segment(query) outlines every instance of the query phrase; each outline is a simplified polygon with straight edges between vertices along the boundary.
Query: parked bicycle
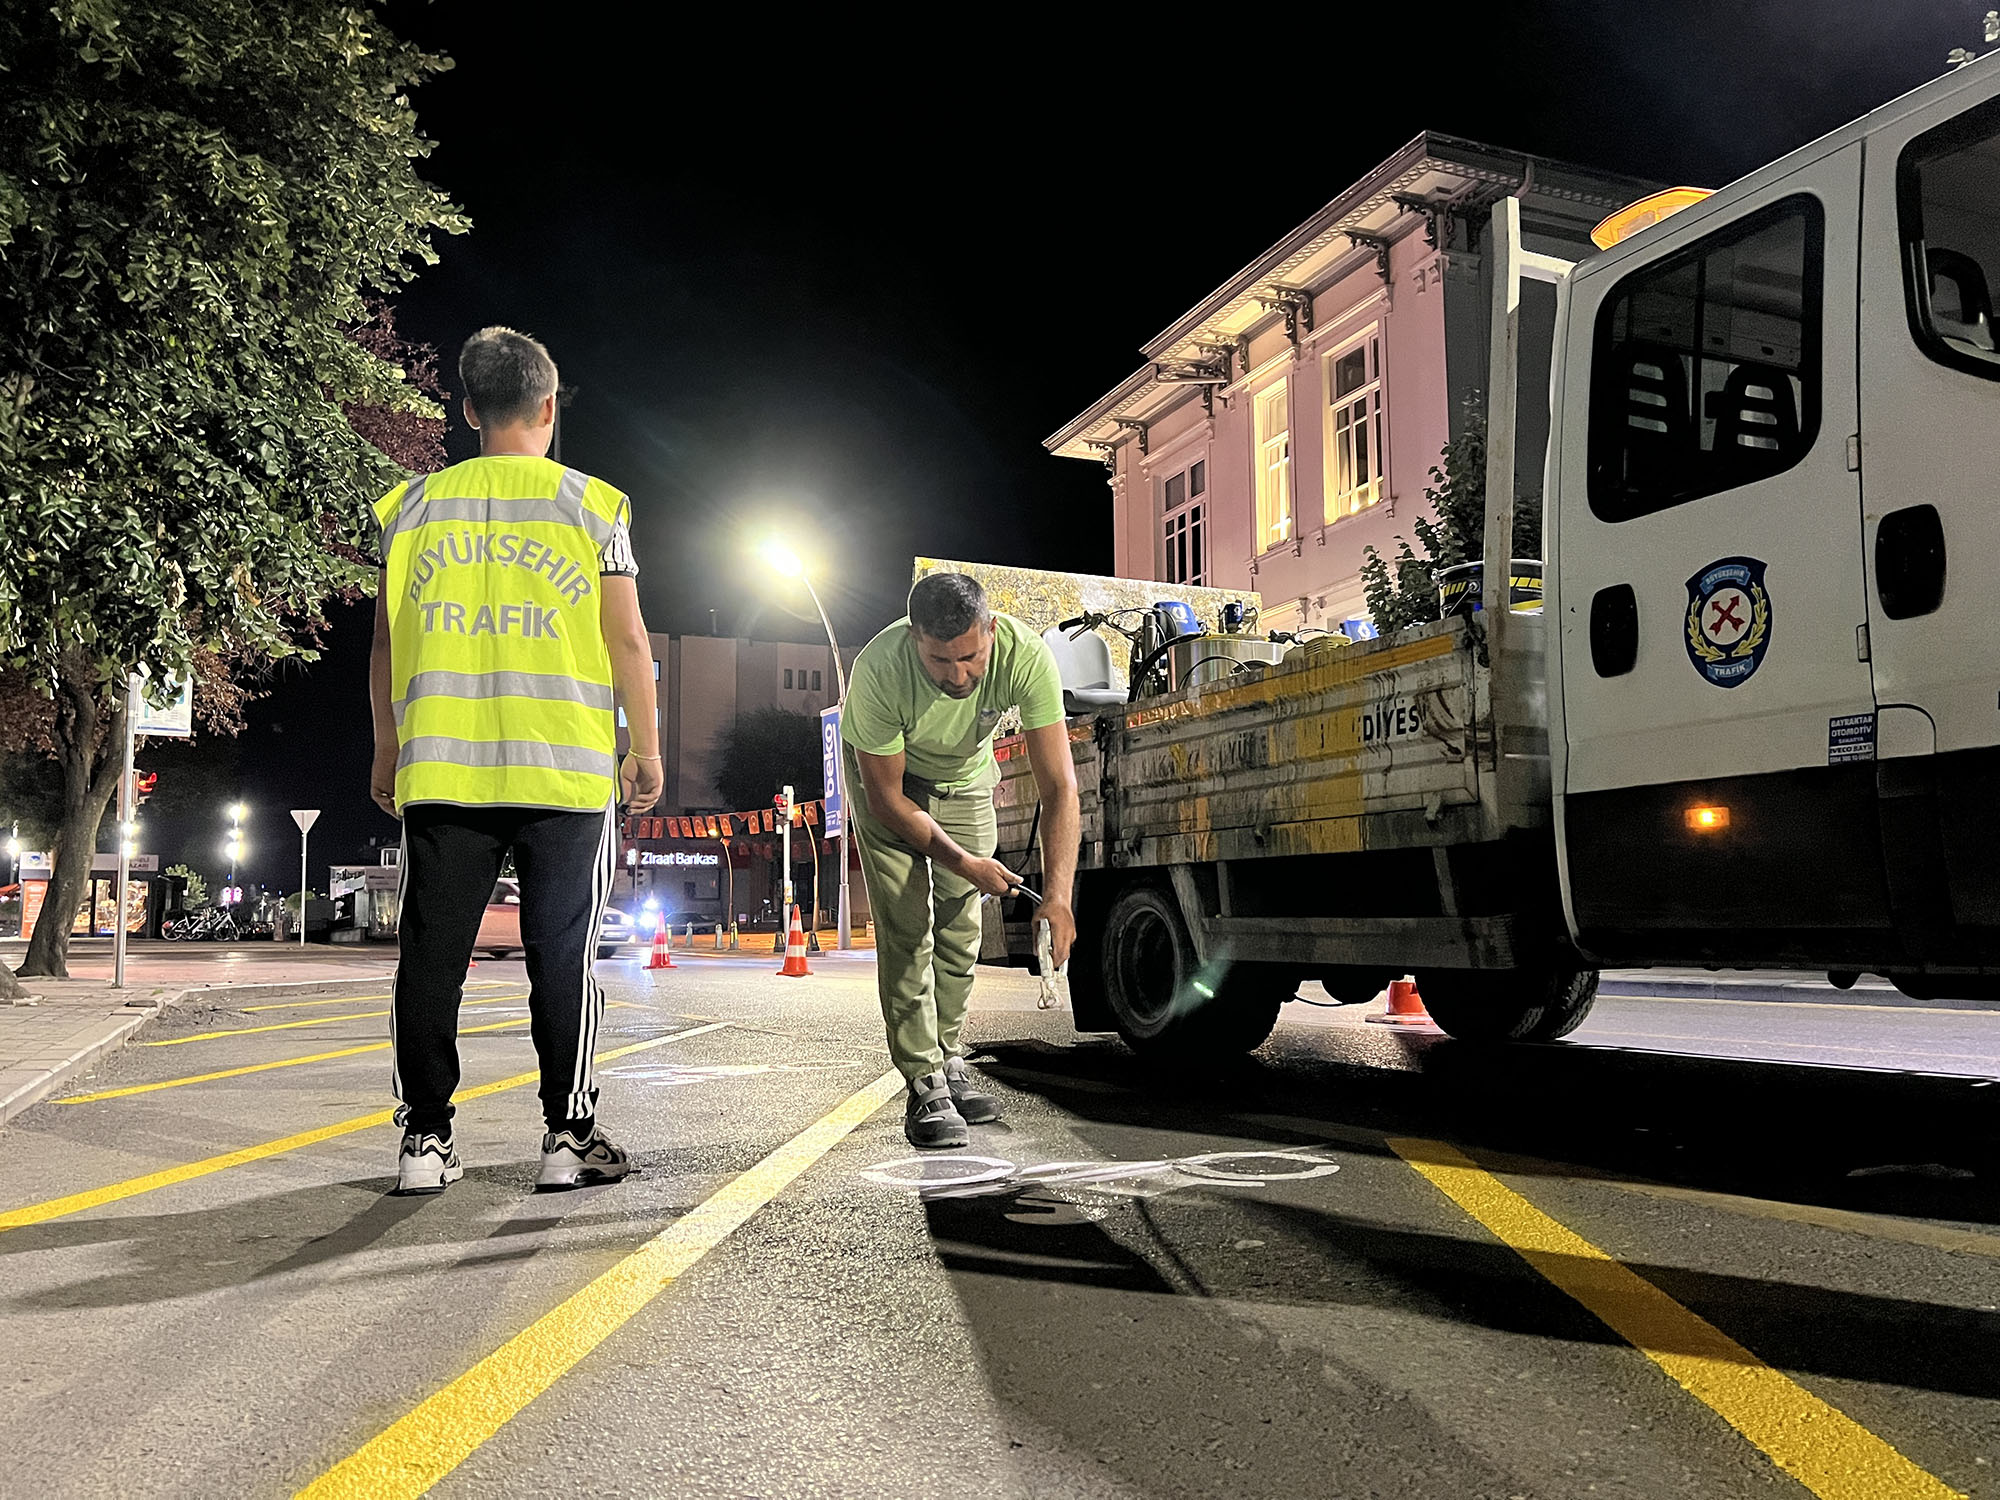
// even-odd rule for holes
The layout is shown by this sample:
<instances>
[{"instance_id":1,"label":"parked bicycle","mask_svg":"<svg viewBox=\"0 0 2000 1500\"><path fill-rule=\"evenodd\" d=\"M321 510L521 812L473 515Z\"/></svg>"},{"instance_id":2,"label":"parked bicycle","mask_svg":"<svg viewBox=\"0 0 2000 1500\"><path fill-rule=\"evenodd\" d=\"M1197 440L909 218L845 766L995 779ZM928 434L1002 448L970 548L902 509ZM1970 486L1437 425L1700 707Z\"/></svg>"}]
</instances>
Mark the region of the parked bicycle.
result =
<instances>
[{"instance_id":1,"label":"parked bicycle","mask_svg":"<svg viewBox=\"0 0 2000 1500\"><path fill-rule=\"evenodd\" d=\"M161 936L176 941L207 941L236 942L240 936L238 926L227 910L221 907L208 907L162 923Z\"/></svg>"}]
</instances>

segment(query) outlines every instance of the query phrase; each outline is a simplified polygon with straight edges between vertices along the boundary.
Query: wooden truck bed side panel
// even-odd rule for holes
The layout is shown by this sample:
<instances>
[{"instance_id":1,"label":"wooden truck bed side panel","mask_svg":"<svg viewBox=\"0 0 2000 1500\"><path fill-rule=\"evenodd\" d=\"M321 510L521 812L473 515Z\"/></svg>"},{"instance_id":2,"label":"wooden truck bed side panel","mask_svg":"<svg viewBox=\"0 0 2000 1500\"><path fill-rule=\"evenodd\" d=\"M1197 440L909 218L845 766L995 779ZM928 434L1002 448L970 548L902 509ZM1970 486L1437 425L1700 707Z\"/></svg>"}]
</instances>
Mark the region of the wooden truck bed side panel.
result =
<instances>
[{"instance_id":1,"label":"wooden truck bed side panel","mask_svg":"<svg viewBox=\"0 0 2000 1500\"><path fill-rule=\"evenodd\" d=\"M1448 621L1386 640L1336 648L1244 682L1208 684L1069 727L1084 814L1081 868L1128 867L1410 846L1412 828L1463 829L1478 816L1482 763L1491 771L1492 741L1473 727L1485 717L1484 683L1463 625ZM1025 856L1037 796L1023 745L1018 739L996 745L1003 780L997 795L1002 860Z\"/></svg>"}]
</instances>

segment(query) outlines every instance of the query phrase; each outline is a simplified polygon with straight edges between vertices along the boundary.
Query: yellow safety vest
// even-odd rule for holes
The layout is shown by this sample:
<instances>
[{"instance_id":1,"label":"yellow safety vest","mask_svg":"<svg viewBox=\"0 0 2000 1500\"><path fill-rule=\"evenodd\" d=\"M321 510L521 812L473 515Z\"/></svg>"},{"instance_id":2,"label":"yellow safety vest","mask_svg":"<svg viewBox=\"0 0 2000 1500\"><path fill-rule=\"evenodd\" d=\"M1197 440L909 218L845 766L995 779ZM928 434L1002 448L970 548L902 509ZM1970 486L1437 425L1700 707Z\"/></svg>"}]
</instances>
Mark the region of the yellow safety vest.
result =
<instances>
[{"instance_id":1,"label":"yellow safety vest","mask_svg":"<svg viewBox=\"0 0 2000 1500\"><path fill-rule=\"evenodd\" d=\"M614 528L630 515L627 496L601 481L543 458L503 455L475 459L411 479L376 502L391 640L392 700L400 747L395 788L399 808L418 803L598 810L612 801L615 769L614 693L601 619L600 555Z\"/></svg>"}]
</instances>

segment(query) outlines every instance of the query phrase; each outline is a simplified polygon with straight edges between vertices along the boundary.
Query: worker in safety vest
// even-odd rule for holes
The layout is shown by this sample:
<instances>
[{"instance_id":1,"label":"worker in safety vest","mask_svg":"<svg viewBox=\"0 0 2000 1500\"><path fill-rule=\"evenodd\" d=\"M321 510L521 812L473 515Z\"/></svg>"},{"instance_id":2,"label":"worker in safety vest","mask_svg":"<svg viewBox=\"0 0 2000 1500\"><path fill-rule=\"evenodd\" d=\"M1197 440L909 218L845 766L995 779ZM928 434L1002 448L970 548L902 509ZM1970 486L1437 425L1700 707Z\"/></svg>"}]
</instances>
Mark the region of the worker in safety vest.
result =
<instances>
[{"instance_id":1,"label":"worker in safety vest","mask_svg":"<svg viewBox=\"0 0 2000 1500\"><path fill-rule=\"evenodd\" d=\"M991 611L980 583L966 575L946 573L923 577L910 593L907 616L878 634L857 656L842 714L854 818L876 936L878 989L893 1060L907 1081L905 1136L918 1148L964 1146L970 1125L999 1119L997 1102L973 1086L960 1041L981 940L980 895L1002 896L1022 883L995 855L997 834L993 795L999 776L991 742L1004 712L1017 707L1042 805L1043 900L1035 915L1050 922L1055 962L1066 963L1075 935L1072 893L1079 844L1080 808L1057 665L1050 647L1023 621Z\"/></svg>"},{"instance_id":2,"label":"worker in safety vest","mask_svg":"<svg viewBox=\"0 0 2000 1500\"><path fill-rule=\"evenodd\" d=\"M556 415L557 367L539 342L503 327L487 327L467 340L459 361L466 420L480 432L481 456L399 485L376 504L382 566L370 673L375 737L372 800L402 821L400 953L392 1001L394 1084L402 1136L398 1192L437 1192L463 1175L452 1132L459 1004L473 946L508 852L514 854L545 1133L538 1189L620 1180L631 1170L630 1157L598 1128L593 1053L604 1000L591 970L617 849L617 802L644 812L663 789L651 645L638 603L627 497L604 482L547 459ZM622 769L616 764L614 706L622 703L632 743Z\"/></svg>"}]
</instances>

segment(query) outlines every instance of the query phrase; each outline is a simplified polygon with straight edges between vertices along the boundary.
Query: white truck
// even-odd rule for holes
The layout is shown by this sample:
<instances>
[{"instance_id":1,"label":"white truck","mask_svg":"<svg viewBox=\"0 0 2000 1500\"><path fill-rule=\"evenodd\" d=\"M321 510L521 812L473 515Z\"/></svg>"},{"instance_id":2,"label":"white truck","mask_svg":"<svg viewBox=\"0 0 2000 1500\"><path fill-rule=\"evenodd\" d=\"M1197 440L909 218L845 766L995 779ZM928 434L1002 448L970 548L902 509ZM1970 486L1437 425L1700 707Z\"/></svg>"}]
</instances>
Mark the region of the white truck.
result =
<instances>
[{"instance_id":1,"label":"white truck","mask_svg":"<svg viewBox=\"0 0 2000 1500\"><path fill-rule=\"evenodd\" d=\"M1913 995L2000 998L2000 609L1988 597L2000 559L2000 354L1991 293L2000 276L2000 55L1929 84L1574 265L1521 251L1516 199L1497 204L1483 611L1162 693L1071 720L1085 808L1071 989L1079 1029L1116 1029L1138 1048L1237 1051L1260 1043L1302 977L1349 1001L1411 971L1435 1020L1460 1038L1547 1040L1583 1019L1603 966L1823 968L1837 984L1874 971ZM1544 495L1545 611L1507 611L1518 306L1524 276L1555 282L1557 306ZM1001 858L1027 851L1036 793L1024 759L1002 745ZM1033 945L1025 913L1004 923L1003 947L1025 963Z\"/></svg>"}]
</instances>

